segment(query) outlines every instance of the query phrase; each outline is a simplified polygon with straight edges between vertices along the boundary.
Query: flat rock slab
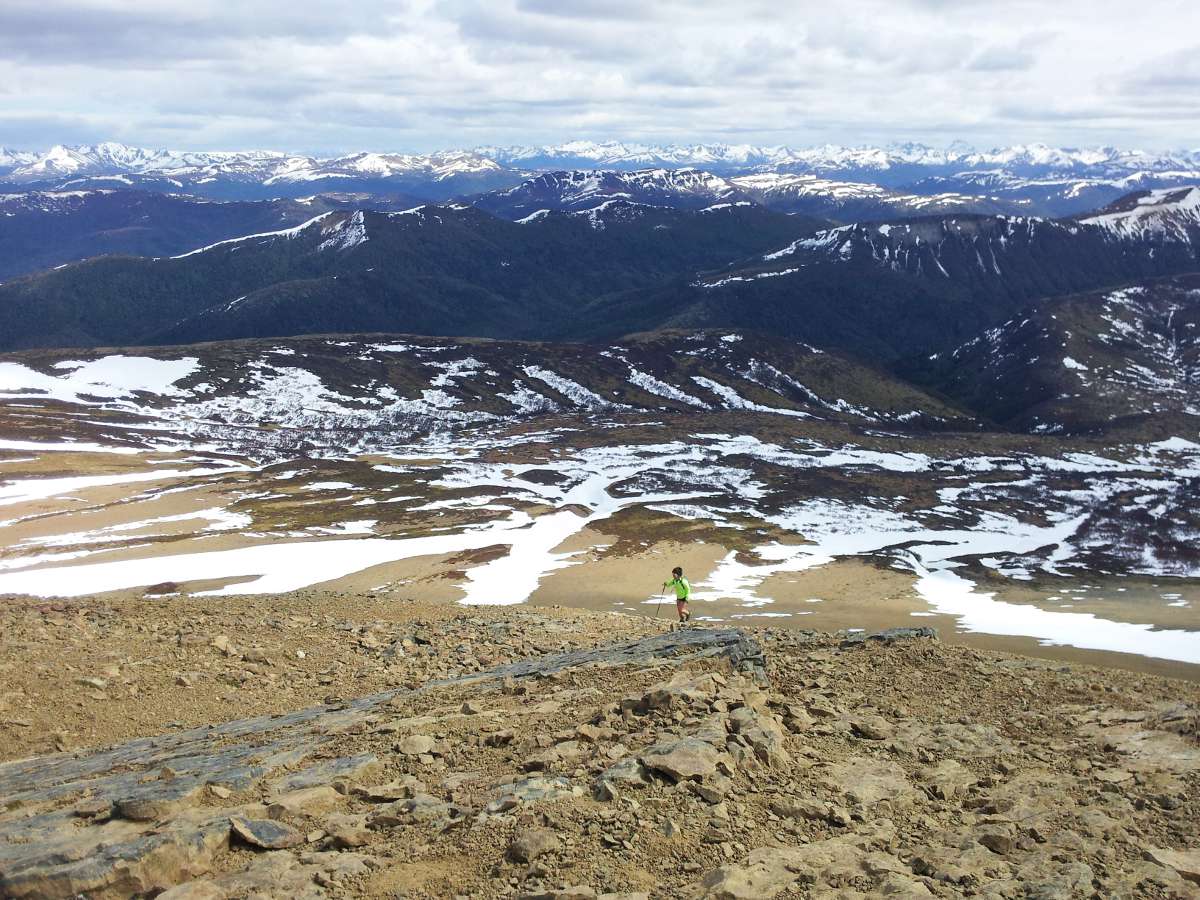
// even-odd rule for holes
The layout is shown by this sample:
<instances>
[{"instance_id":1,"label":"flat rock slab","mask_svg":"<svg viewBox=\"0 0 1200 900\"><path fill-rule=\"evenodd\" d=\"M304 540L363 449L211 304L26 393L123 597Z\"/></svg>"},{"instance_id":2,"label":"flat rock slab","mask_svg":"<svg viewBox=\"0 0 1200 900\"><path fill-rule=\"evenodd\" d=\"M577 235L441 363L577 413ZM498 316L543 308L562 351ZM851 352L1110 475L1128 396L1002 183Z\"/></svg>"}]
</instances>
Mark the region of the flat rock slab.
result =
<instances>
[{"instance_id":1,"label":"flat rock slab","mask_svg":"<svg viewBox=\"0 0 1200 900\"><path fill-rule=\"evenodd\" d=\"M820 783L836 796L847 798L852 803L868 807L884 801L897 805L909 805L922 797L909 780L904 770L895 762L862 756L851 756L841 762L825 767L820 774Z\"/></svg>"},{"instance_id":2,"label":"flat rock slab","mask_svg":"<svg viewBox=\"0 0 1200 900\"><path fill-rule=\"evenodd\" d=\"M1181 877L1193 883L1200 884L1200 849L1180 851L1158 848L1150 848L1147 852L1151 859L1161 865L1175 870Z\"/></svg>"},{"instance_id":3,"label":"flat rock slab","mask_svg":"<svg viewBox=\"0 0 1200 900\"><path fill-rule=\"evenodd\" d=\"M295 829L285 824L268 819L249 819L241 817L233 817L230 821L233 834L249 845L262 849L275 850L285 849L296 846L304 841L304 836Z\"/></svg>"}]
</instances>

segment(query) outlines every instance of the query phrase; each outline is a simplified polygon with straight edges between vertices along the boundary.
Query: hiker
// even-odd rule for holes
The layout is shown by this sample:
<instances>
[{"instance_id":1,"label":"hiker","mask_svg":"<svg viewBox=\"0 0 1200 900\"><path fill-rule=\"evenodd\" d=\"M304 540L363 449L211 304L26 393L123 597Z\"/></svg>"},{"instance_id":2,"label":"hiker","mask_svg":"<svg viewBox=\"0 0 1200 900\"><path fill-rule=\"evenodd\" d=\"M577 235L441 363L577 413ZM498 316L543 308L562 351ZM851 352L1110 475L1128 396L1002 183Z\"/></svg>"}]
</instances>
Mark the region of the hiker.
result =
<instances>
[{"instance_id":1,"label":"hiker","mask_svg":"<svg viewBox=\"0 0 1200 900\"><path fill-rule=\"evenodd\" d=\"M691 592L690 582L685 578L681 567L675 567L672 571L672 579L663 585L664 592L668 587L674 587L676 595L676 605L680 624L690 621L690 612L688 606L688 602Z\"/></svg>"}]
</instances>

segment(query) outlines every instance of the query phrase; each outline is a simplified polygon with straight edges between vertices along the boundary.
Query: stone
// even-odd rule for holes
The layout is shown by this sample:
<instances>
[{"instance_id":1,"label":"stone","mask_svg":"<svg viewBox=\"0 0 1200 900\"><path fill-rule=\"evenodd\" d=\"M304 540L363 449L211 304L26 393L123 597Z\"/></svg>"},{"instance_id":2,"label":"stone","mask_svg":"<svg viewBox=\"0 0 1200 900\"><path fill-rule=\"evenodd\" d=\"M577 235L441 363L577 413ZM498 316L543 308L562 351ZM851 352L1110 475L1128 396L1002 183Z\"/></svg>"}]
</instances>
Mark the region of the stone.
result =
<instances>
[{"instance_id":1,"label":"stone","mask_svg":"<svg viewBox=\"0 0 1200 900\"><path fill-rule=\"evenodd\" d=\"M112 802L103 798L89 798L75 804L72 810L75 817L94 820L103 820L111 817L113 806Z\"/></svg>"},{"instance_id":2,"label":"stone","mask_svg":"<svg viewBox=\"0 0 1200 900\"><path fill-rule=\"evenodd\" d=\"M425 735L410 735L397 742L396 751L405 756L418 756L430 754L436 743L433 738Z\"/></svg>"},{"instance_id":3,"label":"stone","mask_svg":"<svg viewBox=\"0 0 1200 900\"><path fill-rule=\"evenodd\" d=\"M121 818L141 822L153 822L168 819L183 808L194 805L199 789L198 784L190 789L164 791L160 794L146 793L120 799L114 804L114 814Z\"/></svg>"},{"instance_id":4,"label":"stone","mask_svg":"<svg viewBox=\"0 0 1200 900\"><path fill-rule=\"evenodd\" d=\"M488 734L484 739L485 745L491 747L501 747L506 746L514 740L515 736L514 732L510 730L502 730Z\"/></svg>"},{"instance_id":5,"label":"stone","mask_svg":"<svg viewBox=\"0 0 1200 900\"><path fill-rule=\"evenodd\" d=\"M576 759L584 755L585 751L583 745L578 741L570 740L560 742L553 747L561 760L568 761Z\"/></svg>"},{"instance_id":6,"label":"stone","mask_svg":"<svg viewBox=\"0 0 1200 900\"><path fill-rule=\"evenodd\" d=\"M817 821L831 821L831 804L806 799L794 798L785 800L779 800L771 803L770 808L773 813L781 818L802 819Z\"/></svg>"},{"instance_id":7,"label":"stone","mask_svg":"<svg viewBox=\"0 0 1200 900\"><path fill-rule=\"evenodd\" d=\"M529 755L521 764L521 769L526 772L541 772L552 771L562 759L556 747L550 747Z\"/></svg>"},{"instance_id":8,"label":"stone","mask_svg":"<svg viewBox=\"0 0 1200 900\"><path fill-rule=\"evenodd\" d=\"M561 843L555 833L547 828L525 828L517 833L508 850L508 857L518 863L530 863L544 854L554 852L560 849Z\"/></svg>"},{"instance_id":9,"label":"stone","mask_svg":"<svg viewBox=\"0 0 1200 900\"><path fill-rule=\"evenodd\" d=\"M496 795L485 807L485 814L494 815L509 811L522 805L543 802L554 802L583 795L583 788L574 787L563 777L529 776L503 785L497 790Z\"/></svg>"},{"instance_id":10,"label":"stone","mask_svg":"<svg viewBox=\"0 0 1200 900\"><path fill-rule=\"evenodd\" d=\"M271 818L279 818L285 815L305 815L312 816L326 811L340 804L343 798L334 788L326 784L284 793L275 798L267 809Z\"/></svg>"},{"instance_id":11,"label":"stone","mask_svg":"<svg viewBox=\"0 0 1200 900\"><path fill-rule=\"evenodd\" d=\"M213 879L225 892L226 897L259 899L285 897L289 900L324 900L330 895L318 885L331 883L354 874L365 874L371 870L366 863L369 858L350 852L307 853L298 858L286 851L259 853L246 869Z\"/></svg>"},{"instance_id":12,"label":"stone","mask_svg":"<svg viewBox=\"0 0 1200 900\"><path fill-rule=\"evenodd\" d=\"M702 882L701 896L727 900L749 900L753 898L771 898L798 883L811 884L819 878L834 883L844 883L861 877L864 873L862 862L864 854L856 842L863 838L837 837L797 847L763 847L749 852L746 865L728 865L709 874Z\"/></svg>"},{"instance_id":13,"label":"stone","mask_svg":"<svg viewBox=\"0 0 1200 900\"><path fill-rule=\"evenodd\" d=\"M1195 849L1179 851L1168 849L1151 847L1146 850L1146 856L1153 861L1176 872L1183 878L1196 884L1200 884L1200 849Z\"/></svg>"},{"instance_id":14,"label":"stone","mask_svg":"<svg viewBox=\"0 0 1200 900\"><path fill-rule=\"evenodd\" d=\"M594 791L600 799L615 799L621 788L626 787L643 788L649 785L652 780L649 772L636 757L626 757L609 766L599 774L593 783ZM615 790L612 797L599 797L603 793L609 793L610 788Z\"/></svg>"},{"instance_id":15,"label":"stone","mask_svg":"<svg viewBox=\"0 0 1200 900\"><path fill-rule=\"evenodd\" d=\"M792 704L785 707L784 723L786 728L793 733L800 733L806 731L812 727L814 720L803 706L796 704Z\"/></svg>"},{"instance_id":16,"label":"stone","mask_svg":"<svg viewBox=\"0 0 1200 900\"><path fill-rule=\"evenodd\" d=\"M402 826L450 819L458 817L458 810L451 805L426 794L417 794L411 798L388 804L369 814L367 823L373 828Z\"/></svg>"},{"instance_id":17,"label":"stone","mask_svg":"<svg viewBox=\"0 0 1200 900\"><path fill-rule=\"evenodd\" d=\"M729 724L731 729L753 748L757 761L770 766L780 766L790 761L791 757L785 748L785 736L783 731L773 718L751 707L741 707L729 714Z\"/></svg>"},{"instance_id":18,"label":"stone","mask_svg":"<svg viewBox=\"0 0 1200 900\"><path fill-rule=\"evenodd\" d=\"M683 707L706 706L721 688L711 673L698 676L680 673L668 681L653 686L634 702L634 707L642 711L670 709Z\"/></svg>"},{"instance_id":19,"label":"stone","mask_svg":"<svg viewBox=\"0 0 1200 900\"><path fill-rule=\"evenodd\" d=\"M158 900L224 900L228 896L226 891L211 880L193 880L170 888L158 895Z\"/></svg>"},{"instance_id":20,"label":"stone","mask_svg":"<svg viewBox=\"0 0 1200 900\"><path fill-rule=\"evenodd\" d=\"M268 819L252 819L234 815L229 821L234 834L247 844L261 849L278 850L296 846L304 842L304 835L290 826Z\"/></svg>"},{"instance_id":21,"label":"stone","mask_svg":"<svg viewBox=\"0 0 1200 900\"><path fill-rule=\"evenodd\" d=\"M0 764L0 896L152 896L195 879L211 880L229 897L287 896L291 900L316 900L327 895L323 885L369 874L374 862L346 849L320 854L299 853L300 848L226 854L231 839L247 843L234 829L229 816L240 813L239 829L251 835L285 827L278 821L266 819L253 801L319 786L338 787L370 781L360 773L381 764L370 755L333 759L330 750L355 744L341 736L366 734L394 708L412 709L414 695L427 689L417 682L459 679L485 685L515 674L524 679L583 666L674 665L677 659L705 658L704 665L740 667L757 645L736 629L706 628L683 634L660 634L577 651L564 645L579 640L565 629L560 652L461 676L449 672L454 667L436 659L413 676L411 688L357 696L357 667L321 673L297 671L290 662L280 677L317 681L322 677L345 687L346 701L190 728L174 723L164 733L120 744ZM544 776L494 783L471 803L509 810L583 796L583 769L574 782ZM578 804L590 812L613 812L629 819L605 827L625 849L654 825L630 803L615 811ZM126 814L140 812L138 821L116 817L104 822L76 817L73 806L94 798L123 802ZM242 670L214 649L206 655L204 683ZM429 807L456 815L452 806L426 794L419 809L405 810L407 822ZM556 702L561 708L588 695L573 684ZM165 660L146 669L169 683L176 673ZM0 691L0 720L12 725L16 712ZM320 817L299 829L322 841ZM596 876L605 885L619 879L601 863ZM629 744L639 748L652 739L650 730L629 738ZM425 727L409 723L399 729L392 741ZM191 630L199 639L180 646L203 647L211 635ZM229 796L246 805L242 810L220 809ZM538 728L525 721L511 727L522 735ZM273 668L250 684L265 689ZM514 646L497 651L508 657L526 649ZM398 835L399 842L412 838L424 845L428 836ZM450 749L456 757L473 748L464 744ZM742 851L727 841L726 859ZM362 671L370 675L374 661L364 657ZM689 707L678 712L687 717L702 713ZM436 635L429 656L441 654ZM736 705L731 695L722 711ZM392 851L396 840L381 841Z\"/></svg>"},{"instance_id":22,"label":"stone","mask_svg":"<svg viewBox=\"0 0 1200 900\"><path fill-rule=\"evenodd\" d=\"M710 744L695 738L685 737L676 740L661 742L653 746L642 754L640 761L647 769L664 774L675 781L690 780L702 780L715 774L723 755Z\"/></svg>"},{"instance_id":23,"label":"stone","mask_svg":"<svg viewBox=\"0 0 1200 900\"><path fill-rule=\"evenodd\" d=\"M859 756L851 756L840 762L826 767L822 770L820 780L828 789L846 797L854 804L871 807L883 801L888 801L894 804L909 805L921 797L909 781L903 769L894 762Z\"/></svg>"},{"instance_id":24,"label":"stone","mask_svg":"<svg viewBox=\"0 0 1200 900\"><path fill-rule=\"evenodd\" d=\"M904 640L923 639L937 639L938 635L935 628L924 626L919 627L899 627L886 629L871 633L859 633L853 634L841 641L838 648L843 650L866 646L870 643L892 644Z\"/></svg>"},{"instance_id":25,"label":"stone","mask_svg":"<svg viewBox=\"0 0 1200 900\"><path fill-rule=\"evenodd\" d=\"M372 835L367 826L367 817L363 815L334 814L325 819L324 824L325 833L333 846L339 849L351 849L363 846L370 842Z\"/></svg>"},{"instance_id":26,"label":"stone","mask_svg":"<svg viewBox=\"0 0 1200 900\"><path fill-rule=\"evenodd\" d=\"M234 654L235 649L230 638L226 635L218 635L212 639L209 646L228 657Z\"/></svg>"},{"instance_id":27,"label":"stone","mask_svg":"<svg viewBox=\"0 0 1200 900\"><path fill-rule=\"evenodd\" d=\"M921 898L934 896L927 886L921 881L906 875L898 874L890 874L880 883L877 890L880 895L888 897L900 898L904 900L908 898Z\"/></svg>"},{"instance_id":28,"label":"stone","mask_svg":"<svg viewBox=\"0 0 1200 900\"><path fill-rule=\"evenodd\" d=\"M418 779L411 776L380 785L370 786L354 786L352 794L374 803L389 802L412 798L415 794L426 791L425 785Z\"/></svg>"},{"instance_id":29,"label":"stone","mask_svg":"<svg viewBox=\"0 0 1200 900\"><path fill-rule=\"evenodd\" d=\"M955 760L948 759L934 766L926 767L919 772L918 778L933 798L949 801L964 795L969 787L977 783L978 779L975 775Z\"/></svg>"},{"instance_id":30,"label":"stone","mask_svg":"<svg viewBox=\"0 0 1200 900\"><path fill-rule=\"evenodd\" d=\"M0 845L7 858L0 868L0 897L100 897L150 894L208 874L217 855L229 845L230 827L227 819L206 822L194 828L148 829L140 824L117 819L83 828L69 827L50 836L43 832L38 843ZM13 864L11 853L24 850L24 858Z\"/></svg>"},{"instance_id":31,"label":"stone","mask_svg":"<svg viewBox=\"0 0 1200 900\"><path fill-rule=\"evenodd\" d=\"M724 800L734 785L731 779L718 773L703 782L685 782L693 791L704 800L711 804L716 804Z\"/></svg>"},{"instance_id":32,"label":"stone","mask_svg":"<svg viewBox=\"0 0 1200 900\"><path fill-rule=\"evenodd\" d=\"M373 776L381 767L379 760L373 753L362 753L352 756L327 758L271 782L270 789L277 794L299 789L325 785L336 786L339 781L349 779L363 779Z\"/></svg>"},{"instance_id":33,"label":"stone","mask_svg":"<svg viewBox=\"0 0 1200 900\"><path fill-rule=\"evenodd\" d=\"M522 893L518 895L518 900L597 900L597 893L587 885L576 885L557 889Z\"/></svg>"},{"instance_id":34,"label":"stone","mask_svg":"<svg viewBox=\"0 0 1200 900\"><path fill-rule=\"evenodd\" d=\"M763 848L752 852L746 865L727 865L710 872L701 882L699 896L715 900L768 900L788 889L797 882L804 870L797 864L798 858L794 848Z\"/></svg>"},{"instance_id":35,"label":"stone","mask_svg":"<svg viewBox=\"0 0 1200 900\"><path fill-rule=\"evenodd\" d=\"M592 743L599 743L605 741L610 741L616 738L617 733L614 729L585 723L579 726L576 730L576 734L579 739L585 741Z\"/></svg>"},{"instance_id":36,"label":"stone","mask_svg":"<svg viewBox=\"0 0 1200 900\"><path fill-rule=\"evenodd\" d=\"M851 720L851 728L854 734L864 739L876 741L887 740L895 734L895 728L886 719L877 715L869 715L855 718Z\"/></svg>"},{"instance_id":37,"label":"stone","mask_svg":"<svg viewBox=\"0 0 1200 900\"><path fill-rule=\"evenodd\" d=\"M1006 855L1012 852L1016 846L1011 834L999 829L990 828L982 830L976 837L980 844L995 853L1001 855Z\"/></svg>"}]
</instances>

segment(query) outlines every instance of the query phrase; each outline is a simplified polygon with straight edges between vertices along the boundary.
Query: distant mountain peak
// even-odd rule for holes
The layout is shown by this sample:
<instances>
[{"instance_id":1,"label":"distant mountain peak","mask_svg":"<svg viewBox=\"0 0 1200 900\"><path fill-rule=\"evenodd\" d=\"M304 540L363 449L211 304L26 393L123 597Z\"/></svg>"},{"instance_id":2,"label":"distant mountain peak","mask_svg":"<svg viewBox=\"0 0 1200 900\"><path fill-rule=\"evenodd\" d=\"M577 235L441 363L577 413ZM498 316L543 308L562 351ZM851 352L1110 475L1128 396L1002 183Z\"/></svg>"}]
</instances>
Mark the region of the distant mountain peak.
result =
<instances>
[{"instance_id":1,"label":"distant mountain peak","mask_svg":"<svg viewBox=\"0 0 1200 900\"><path fill-rule=\"evenodd\" d=\"M1200 244L1200 186L1191 185L1172 188L1165 188L1135 192L1119 199L1094 215L1080 219L1082 223L1102 227L1121 237L1156 236L1171 240Z\"/></svg>"}]
</instances>

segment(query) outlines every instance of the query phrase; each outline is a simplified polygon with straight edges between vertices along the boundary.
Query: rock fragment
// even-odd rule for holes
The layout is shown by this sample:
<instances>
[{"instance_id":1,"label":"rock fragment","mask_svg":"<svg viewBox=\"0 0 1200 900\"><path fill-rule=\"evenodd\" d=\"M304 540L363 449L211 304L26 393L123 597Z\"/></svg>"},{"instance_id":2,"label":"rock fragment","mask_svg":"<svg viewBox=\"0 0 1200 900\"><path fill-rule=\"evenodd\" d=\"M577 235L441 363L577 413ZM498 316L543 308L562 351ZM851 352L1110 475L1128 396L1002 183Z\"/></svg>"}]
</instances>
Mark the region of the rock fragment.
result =
<instances>
[{"instance_id":1,"label":"rock fragment","mask_svg":"<svg viewBox=\"0 0 1200 900\"><path fill-rule=\"evenodd\" d=\"M324 821L324 830L332 845L339 849L351 849L361 847L370 842L372 835L367 825L367 816L361 815L333 814Z\"/></svg>"},{"instance_id":2,"label":"rock fragment","mask_svg":"<svg viewBox=\"0 0 1200 900\"><path fill-rule=\"evenodd\" d=\"M508 849L508 856L513 860L520 863L530 863L544 854L557 851L561 846L561 842L555 833L547 828L524 828L517 834Z\"/></svg>"},{"instance_id":3,"label":"rock fragment","mask_svg":"<svg viewBox=\"0 0 1200 900\"><path fill-rule=\"evenodd\" d=\"M260 849L277 850L293 847L304 842L304 836L300 832L288 825L268 819L254 819L236 816L229 819L234 834L247 844Z\"/></svg>"},{"instance_id":4,"label":"rock fragment","mask_svg":"<svg viewBox=\"0 0 1200 900\"><path fill-rule=\"evenodd\" d=\"M702 780L715 774L722 759L722 754L710 744L693 737L685 737L674 740L661 742L651 747L640 756L640 763L650 770L661 773L675 781L694 780Z\"/></svg>"}]
</instances>

